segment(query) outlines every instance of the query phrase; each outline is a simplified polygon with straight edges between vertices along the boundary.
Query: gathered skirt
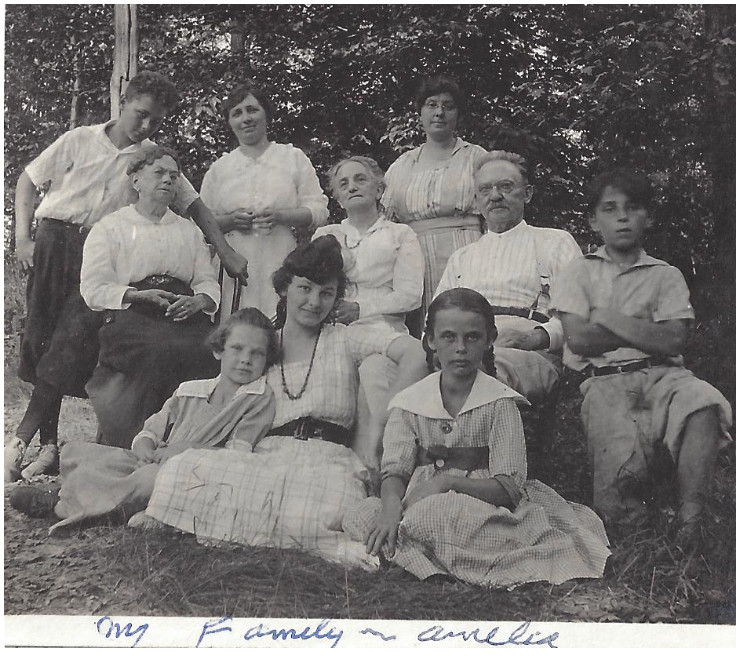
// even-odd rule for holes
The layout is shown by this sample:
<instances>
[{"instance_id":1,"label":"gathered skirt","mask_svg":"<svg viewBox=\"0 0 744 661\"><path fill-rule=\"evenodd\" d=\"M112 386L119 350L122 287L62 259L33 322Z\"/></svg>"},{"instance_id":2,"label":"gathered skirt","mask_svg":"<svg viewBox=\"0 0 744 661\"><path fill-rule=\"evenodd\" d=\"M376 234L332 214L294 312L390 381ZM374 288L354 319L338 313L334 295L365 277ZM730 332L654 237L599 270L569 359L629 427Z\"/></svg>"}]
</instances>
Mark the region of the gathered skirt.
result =
<instances>
[{"instance_id":1,"label":"gathered skirt","mask_svg":"<svg viewBox=\"0 0 744 661\"><path fill-rule=\"evenodd\" d=\"M601 520L590 508L563 500L554 490L538 481L528 479L522 499L514 512L467 495L451 491L426 497L407 509L399 526L397 547L391 561L423 580L435 574L448 574L468 583L491 587L510 587L544 580L556 585L570 579L602 577L606 560L610 554L608 540ZM342 525L352 539L364 540L374 526L382 503L378 498L368 498L350 511Z\"/></svg>"},{"instance_id":2,"label":"gathered skirt","mask_svg":"<svg viewBox=\"0 0 744 661\"><path fill-rule=\"evenodd\" d=\"M164 523L195 535L201 543L232 543L250 546L300 549L334 562L369 569L377 567L377 559L367 555L363 544L350 539L342 532L342 521L346 512L367 497L367 471L355 453L344 446L316 439L304 441L289 437L269 437L262 440L251 453L228 449L217 452L189 450L169 460L160 470L146 513Z\"/></svg>"}]
</instances>

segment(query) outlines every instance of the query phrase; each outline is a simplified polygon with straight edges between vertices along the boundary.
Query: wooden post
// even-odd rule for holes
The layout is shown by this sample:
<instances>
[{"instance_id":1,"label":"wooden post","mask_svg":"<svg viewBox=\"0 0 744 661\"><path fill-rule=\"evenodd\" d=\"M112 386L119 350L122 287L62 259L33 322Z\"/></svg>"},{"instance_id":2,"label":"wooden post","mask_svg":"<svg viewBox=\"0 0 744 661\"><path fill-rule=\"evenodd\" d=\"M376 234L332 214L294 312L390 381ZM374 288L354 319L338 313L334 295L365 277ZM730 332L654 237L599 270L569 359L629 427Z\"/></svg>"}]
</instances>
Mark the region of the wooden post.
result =
<instances>
[{"instance_id":1,"label":"wooden post","mask_svg":"<svg viewBox=\"0 0 744 661\"><path fill-rule=\"evenodd\" d=\"M120 101L129 81L137 73L138 39L137 4L115 4L114 9L114 21L115 41L112 76L110 84L111 118L118 119L120 112Z\"/></svg>"}]
</instances>

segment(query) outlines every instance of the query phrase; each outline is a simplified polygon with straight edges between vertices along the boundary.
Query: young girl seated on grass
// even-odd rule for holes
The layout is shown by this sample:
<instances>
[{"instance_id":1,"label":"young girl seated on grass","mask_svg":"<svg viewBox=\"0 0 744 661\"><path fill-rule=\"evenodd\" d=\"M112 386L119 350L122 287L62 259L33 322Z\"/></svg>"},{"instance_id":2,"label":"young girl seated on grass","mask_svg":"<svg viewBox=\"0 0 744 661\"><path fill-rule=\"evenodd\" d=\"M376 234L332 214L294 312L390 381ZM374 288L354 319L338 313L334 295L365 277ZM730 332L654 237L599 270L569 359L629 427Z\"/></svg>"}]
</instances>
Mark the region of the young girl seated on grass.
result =
<instances>
[{"instance_id":1,"label":"young girl seated on grass","mask_svg":"<svg viewBox=\"0 0 744 661\"><path fill-rule=\"evenodd\" d=\"M215 356L221 361L220 375L214 379L183 382L160 411L149 418L134 439L130 450L82 442L67 443L62 450L60 468L62 484L58 494L30 486L17 487L10 496L11 505L26 514L39 517L54 513L60 520L50 531L91 518L119 512L132 517L130 525L147 524L143 511L147 506L160 465L170 457L191 448L243 448L250 451L272 426L275 408L273 392L264 379L265 370L275 361L278 351L273 327L269 319L255 307L236 311L208 339Z\"/></svg>"},{"instance_id":2,"label":"young girl seated on grass","mask_svg":"<svg viewBox=\"0 0 744 661\"><path fill-rule=\"evenodd\" d=\"M438 295L429 308L424 341L431 369L435 356L442 369L394 396L383 442L381 499L368 498L348 513L343 522L345 533L367 545L367 553L384 555L422 580L441 573L478 585L505 587L544 580L557 584L569 579L601 577L609 554L607 537L600 519L587 507L565 501L555 491L535 480L526 481L526 455L522 421L515 402L523 397L479 369L489 364L490 348L497 332L488 300L473 290L458 287Z\"/></svg>"}]
</instances>

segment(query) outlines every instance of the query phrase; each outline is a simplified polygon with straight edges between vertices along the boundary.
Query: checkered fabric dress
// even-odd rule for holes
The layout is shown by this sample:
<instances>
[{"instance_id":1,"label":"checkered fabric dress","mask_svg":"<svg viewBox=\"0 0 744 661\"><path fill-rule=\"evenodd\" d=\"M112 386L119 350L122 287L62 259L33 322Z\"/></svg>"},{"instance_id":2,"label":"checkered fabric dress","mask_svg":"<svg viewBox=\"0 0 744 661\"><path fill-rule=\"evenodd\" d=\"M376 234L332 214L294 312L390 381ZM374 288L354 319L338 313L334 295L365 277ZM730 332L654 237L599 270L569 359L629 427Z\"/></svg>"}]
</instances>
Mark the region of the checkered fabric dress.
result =
<instances>
[{"instance_id":1,"label":"checkered fabric dress","mask_svg":"<svg viewBox=\"0 0 744 661\"><path fill-rule=\"evenodd\" d=\"M573 578L596 578L602 576L606 559L610 554L604 527L595 513L586 506L567 502L546 485L534 480L527 481L524 437L521 420L515 401L519 395L491 377L479 373L469 397L459 414L453 419L442 405L438 372L399 393L390 404L393 410L385 431L382 475L398 475L408 482L407 494L442 471L475 479L496 478L518 503L514 511L453 491L424 498L405 510L399 529L398 544L392 561L422 579L437 574L450 574L465 582L494 587L509 587L542 580L557 584ZM451 468L438 469L432 464L416 466L417 446L443 445L451 448L489 446L489 467L468 472ZM342 524L352 539L363 540L370 533L380 509L380 499L368 498L350 511Z\"/></svg>"},{"instance_id":2,"label":"checkered fabric dress","mask_svg":"<svg viewBox=\"0 0 744 661\"><path fill-rule=\"evenodd\" d=\"M286 548L300 548L325 558L352 566L376 567L376 560L367 555L363 544L351 540L342 533L341 523L346 511L367 496L367 472L357 455L347 447L316 439L304 441L289 437L267 437L257 445L253 453L236 450L188 451L168 461L161 469L146 513L169 525L194 534L201 540ZM291 401L283 391L279 367L269 369L267 379L276 394L275 428L305 415L351 428L354 420L357 392L357 372L360 361L374 353L385 353L390 343L401 335L362 328L326 326L322 331L307 387L301 398ZM293 393L299 392L309 367L309 362L285 364L286 387Z\"/></svg>"}]
</instances>

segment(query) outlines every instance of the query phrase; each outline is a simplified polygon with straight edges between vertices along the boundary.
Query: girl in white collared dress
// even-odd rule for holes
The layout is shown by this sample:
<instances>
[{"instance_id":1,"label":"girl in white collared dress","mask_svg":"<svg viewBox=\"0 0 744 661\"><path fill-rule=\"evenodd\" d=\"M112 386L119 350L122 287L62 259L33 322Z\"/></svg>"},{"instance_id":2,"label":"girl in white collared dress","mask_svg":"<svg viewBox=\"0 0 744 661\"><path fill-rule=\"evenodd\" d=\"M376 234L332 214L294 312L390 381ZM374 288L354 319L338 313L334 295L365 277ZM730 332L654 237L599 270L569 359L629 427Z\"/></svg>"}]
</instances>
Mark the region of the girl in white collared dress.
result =
<instances>
[{"instance_id":1,"label":"girl in white collared dress","mask_svg":"<svg viewBox=\"0 0 744 661\"><path fill-rule=\"evenodd\" d=\"M595 513L586 506L565 501L555 491L540 482L526 479L526 454L522 423L516 403L522 396L479 369L496 332L487 300L472 290L460 288L447 291L436 298L429 309L425 340L427 351L443 368L401 392L390 402L391 414L384 434L382 466L382 498L368 498L345 516L344 529L352 538L366 543L368 553L381 553L422 580L437 574L451 575L465 582L499 588L545 580L557 585L572 578L601 578L609 551L604 527Z\"/></svg>"}]
</instances>

